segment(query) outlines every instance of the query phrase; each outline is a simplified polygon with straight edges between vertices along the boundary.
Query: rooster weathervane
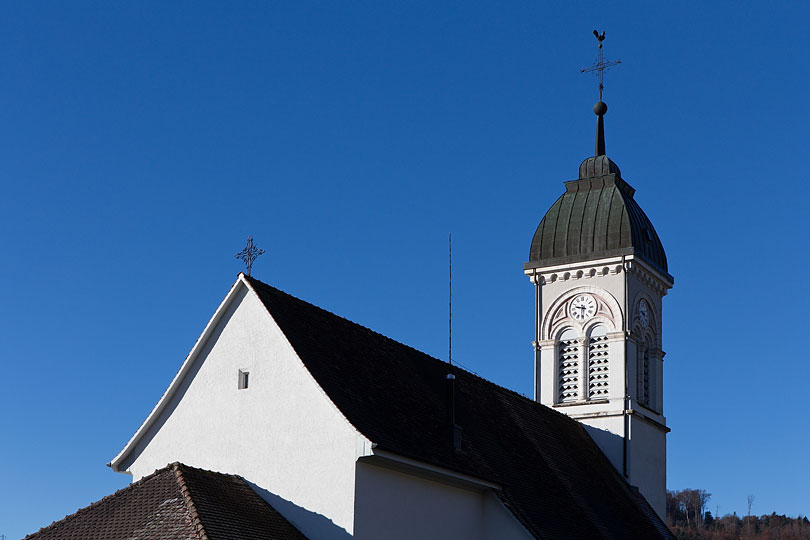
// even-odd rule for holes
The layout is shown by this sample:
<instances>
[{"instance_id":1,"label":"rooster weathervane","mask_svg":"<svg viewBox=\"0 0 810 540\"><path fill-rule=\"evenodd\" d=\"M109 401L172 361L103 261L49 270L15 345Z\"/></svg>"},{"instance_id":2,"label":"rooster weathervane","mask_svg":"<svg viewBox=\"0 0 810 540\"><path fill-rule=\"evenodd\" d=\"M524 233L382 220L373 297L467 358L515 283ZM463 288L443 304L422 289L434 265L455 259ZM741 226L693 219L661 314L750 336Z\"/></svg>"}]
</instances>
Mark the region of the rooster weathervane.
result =
<instances>
[{"instance_id":1,"label":"rooster weathervane","mask_svg":"<svg viewBox=\"0 0 810 540\"><path fill-rule=\"evenodd\" d=\"M608 69L621 63L621 60L612 61L610 60L606 60L603 55L603 42L605 39L605 33L603 30L601 34L595 29L593 33L597 40L598 44L598 57L596 63L586 68L581 69L581 73L590 72L595 72L597 75L599 83L599 100L602 101L602 97L604 86L604 72Z\"/></svg>"}]
</instances>

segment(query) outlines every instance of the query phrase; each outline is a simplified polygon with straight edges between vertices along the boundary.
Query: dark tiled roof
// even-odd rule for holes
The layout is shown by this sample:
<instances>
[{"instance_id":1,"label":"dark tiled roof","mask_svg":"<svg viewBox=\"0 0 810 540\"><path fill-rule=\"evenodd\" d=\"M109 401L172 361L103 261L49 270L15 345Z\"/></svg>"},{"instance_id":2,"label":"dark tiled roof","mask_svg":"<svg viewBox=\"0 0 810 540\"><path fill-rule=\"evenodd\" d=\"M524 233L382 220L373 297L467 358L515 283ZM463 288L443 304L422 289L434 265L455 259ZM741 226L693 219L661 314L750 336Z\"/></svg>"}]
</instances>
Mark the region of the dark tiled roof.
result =
<instances>
[{"instance_id":1,"label":"dark tiled roof","mask_svg":"<svg viewBox=\"0 0 810 540\"><path fill-rule=\"evenodd\" d=\"M23 540L303 540L307 540L300 532L257 494L238 476L212 472L174 463L87 507L28 536Z\"/></svg>"},{"instance_id":2,"label":"dark tiled roof","mask_svg":"<svg viewBox=\"0 0 810 540\"><path fill-rule=\"evenodd\" d=\"M619 475L579 423L540 404L303 301L252 278L247 279L315 379L349 421L379 448L502 485L500 497L526 528L539 538L591 539L596 538L637 539L671 538L668 530L647 506L640 505L632 488ZM448 420L447 372L456 374L456 423L462 427L462 450L455 452Z\"/></svg>"},{"instance_id":3,"label":"dark tiled roof","mask_svg":"<svg viewBox=\"0 0 810 540\"><path fill-rule=\"evenodd\" d=\"M585 160L580 168L580 180L565 182L566 191L545 214L538 227L531 243L529 261L524 266L528 268L585 261L603 257L632 254L640 257L669 278L666 255L662 244L650 220L634 199L634 189L621 178L618 168L605 155Z\"/></svg>"}]
</instances>

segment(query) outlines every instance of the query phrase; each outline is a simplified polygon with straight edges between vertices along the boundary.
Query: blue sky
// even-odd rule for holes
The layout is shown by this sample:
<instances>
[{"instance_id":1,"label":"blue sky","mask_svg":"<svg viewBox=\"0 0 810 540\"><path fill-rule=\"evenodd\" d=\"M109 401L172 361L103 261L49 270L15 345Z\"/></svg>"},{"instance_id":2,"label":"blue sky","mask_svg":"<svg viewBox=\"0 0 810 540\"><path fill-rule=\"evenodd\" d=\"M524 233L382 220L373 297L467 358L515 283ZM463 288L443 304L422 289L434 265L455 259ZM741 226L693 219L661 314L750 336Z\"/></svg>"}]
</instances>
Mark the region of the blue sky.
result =
<instances>
[{"instance_id":1,"label":"blue sky","mask_svg":"<svg viewBox=\"0 0 810 540\"><path fill-rule=\"evenodd\" d=\"M250 233L267 252L254 264L255 277L443 359L447 355L447 233L452 230L454 249L454 359L481 375L527 395L532 391L532 288L521 272L535 227L593 148L595 77L578 73L596 58L593 28L607 30L606 55L624 63L607 74L607 153L619 165L665 244L676 285L664 301L665 413L672 431L668 439L668 486L711 491L711 511L744 513L746 495L754 494L754 513L810 514L807 402L810 363L804 342L810 297L807 292L809 76L805 61L810 4L714 2L563 3L513 2L298 2L287 3L7 3L0 7L0 239L0 533L17 539L126 485L130 479L105 467L152 409L241 268L234 258Z\"/></svg>"}]
</instances>

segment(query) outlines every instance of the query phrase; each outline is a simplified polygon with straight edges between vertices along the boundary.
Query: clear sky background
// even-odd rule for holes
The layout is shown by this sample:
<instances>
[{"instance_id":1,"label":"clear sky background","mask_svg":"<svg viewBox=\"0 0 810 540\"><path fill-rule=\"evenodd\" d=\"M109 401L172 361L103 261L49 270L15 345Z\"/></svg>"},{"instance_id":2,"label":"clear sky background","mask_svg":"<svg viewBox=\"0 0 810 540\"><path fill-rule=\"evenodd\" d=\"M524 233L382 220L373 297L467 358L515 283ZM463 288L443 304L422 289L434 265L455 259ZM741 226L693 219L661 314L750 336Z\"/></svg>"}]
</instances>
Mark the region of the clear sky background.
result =
<instances>
[{"instance_id":1,"label":"clear sky background","mask_svg":"<svg viewBox=\"0 0 810 540\"><path fill-rule=\"evenodd\" d=\"M0 240L0 534L20 538L126 485L130 479L106 467L152 409L242 267L234 257L251 233L267 252L254 264L255 277L443 359L447 350L447 233L452 230L454 250L454 358L475 373L530 396L532 390L533 289L522 271L535 227L594 147L596 77L578 72L596 59L594 28L607 30L606 55L623 63L607 74L607 154L618 163L664 243L676 285L664 301L665 413L672 431L668 438L668 488L704 488L713 494L710 511L745 513L745 496L754 494L753 513L810 514L808 395L808 171L810 107L807 54L810 2L559 2L430 2L158 2L5 2L0 9Z\"/></svg>"}]
</instances>

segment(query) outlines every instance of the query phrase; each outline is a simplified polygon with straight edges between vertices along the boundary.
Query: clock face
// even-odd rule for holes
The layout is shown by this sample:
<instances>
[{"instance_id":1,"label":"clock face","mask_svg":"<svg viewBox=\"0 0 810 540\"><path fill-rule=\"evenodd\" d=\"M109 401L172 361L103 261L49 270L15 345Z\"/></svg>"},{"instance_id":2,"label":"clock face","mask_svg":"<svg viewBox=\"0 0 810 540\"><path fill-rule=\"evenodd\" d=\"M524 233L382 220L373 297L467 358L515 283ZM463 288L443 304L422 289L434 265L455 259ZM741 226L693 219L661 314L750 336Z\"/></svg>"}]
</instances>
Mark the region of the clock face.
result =
<instances>
[{"instance_id":1,"label":"clock face","mask_svg":"<svg viewBox=\"0 0 810 540\"><path fill-rule=\"evenodd\" d=\"M638 309L639 317L641 323L644 328L647 328L649 325L649 307L646 300L642 299L639 303Z\"/></svg>"},{"instance_id":2,"label":"clock face","mask_svg":"<svg viewBox=\"0 0 810 540\"><path fill-rule=\"evenodd\" d=\"M592 296L583 294L576 297L574 299L571 303L569 308L570 316L574 319L581 322L589 319L595 315L597 308L596 300Z\"/></svg>"}]
</instances>

